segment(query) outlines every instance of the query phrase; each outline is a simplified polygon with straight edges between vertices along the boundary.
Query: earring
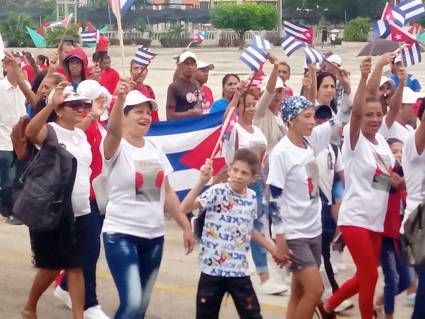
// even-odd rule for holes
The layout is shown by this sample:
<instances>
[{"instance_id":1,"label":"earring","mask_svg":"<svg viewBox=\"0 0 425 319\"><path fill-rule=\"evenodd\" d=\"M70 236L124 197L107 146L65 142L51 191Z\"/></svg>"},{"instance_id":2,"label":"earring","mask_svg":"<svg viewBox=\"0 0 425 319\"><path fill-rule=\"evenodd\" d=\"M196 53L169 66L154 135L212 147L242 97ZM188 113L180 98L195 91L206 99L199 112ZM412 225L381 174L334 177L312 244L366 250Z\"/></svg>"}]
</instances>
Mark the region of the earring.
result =
<instances>
[{"instance_id":1,"label":"earring","mask_svg":"<svg viewBox=\"0 0 425 319\"><path fill-rule=\"evenodd\" d=\"M61 114L57 114L58 118L62 118L62 115Z\"/></svg>"}]
</instances>

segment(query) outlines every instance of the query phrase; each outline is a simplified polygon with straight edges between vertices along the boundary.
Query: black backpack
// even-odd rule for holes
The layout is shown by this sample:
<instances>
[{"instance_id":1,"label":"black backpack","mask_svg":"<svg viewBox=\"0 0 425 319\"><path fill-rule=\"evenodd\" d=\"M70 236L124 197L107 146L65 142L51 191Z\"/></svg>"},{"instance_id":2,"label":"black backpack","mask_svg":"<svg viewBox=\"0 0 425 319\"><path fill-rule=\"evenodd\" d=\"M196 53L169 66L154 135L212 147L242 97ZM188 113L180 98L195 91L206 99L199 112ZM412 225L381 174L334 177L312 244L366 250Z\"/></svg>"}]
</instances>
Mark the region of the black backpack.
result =
<instances>
[{"instance_id":1,"label":"black backpack","mask_svg":"<svg viewBox=\"0 0 425 319\"><path fill-rule=\"evenodd\" d=\"M13 214L34 232L50 231L56 228L61 224L66 223L72 225L74 217L71 200L71 196L76 174L77 166L77 162L73 155L67 151L64 145L58 143L57 137L53 127L47 124L48 132L44 145L27 167L17 182L18 195L13 207Z\"/></svg>"}]
</instances>

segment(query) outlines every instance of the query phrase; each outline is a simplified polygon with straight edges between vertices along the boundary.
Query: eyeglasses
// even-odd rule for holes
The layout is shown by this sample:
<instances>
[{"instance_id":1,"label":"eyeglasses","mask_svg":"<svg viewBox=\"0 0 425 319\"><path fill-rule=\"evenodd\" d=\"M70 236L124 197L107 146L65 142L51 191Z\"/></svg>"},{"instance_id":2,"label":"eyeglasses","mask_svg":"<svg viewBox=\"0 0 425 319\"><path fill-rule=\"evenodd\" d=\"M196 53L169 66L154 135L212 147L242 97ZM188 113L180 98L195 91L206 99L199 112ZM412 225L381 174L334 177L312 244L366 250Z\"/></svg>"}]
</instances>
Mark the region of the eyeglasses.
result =
<instances>
[{"instance_id":1,"label":"eyeglasses","mask_svg":"<svg viewBox=\"0 0 425 319\"><path fill-rule=\"evenodd\" d=\"M74 109L90 109L92 107L91 103L88 103L80 101L69 101L64 103L64 107L68 107Z\"/></svg>"}]
</instances>

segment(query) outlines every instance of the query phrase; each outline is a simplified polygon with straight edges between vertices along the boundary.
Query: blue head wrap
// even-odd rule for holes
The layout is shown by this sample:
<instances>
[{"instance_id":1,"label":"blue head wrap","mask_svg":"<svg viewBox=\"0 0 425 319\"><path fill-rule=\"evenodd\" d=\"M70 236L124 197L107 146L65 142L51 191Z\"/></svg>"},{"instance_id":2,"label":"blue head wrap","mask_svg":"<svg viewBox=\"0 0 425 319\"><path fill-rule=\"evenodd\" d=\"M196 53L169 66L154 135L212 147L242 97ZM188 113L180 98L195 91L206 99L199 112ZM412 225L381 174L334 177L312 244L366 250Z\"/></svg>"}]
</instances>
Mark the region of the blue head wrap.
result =
<instances>
[{"instance_id":1,"label":"blue head wrap","mask_svg":"<svg viewBox=\"0 0 425 319\"><path fill-rule=\"evenodd\" d=\"M284 122L288 122L296 117L296 116L309 107L313 104L303 96L292 96L284 99L282 103L281 110L281 115Z\"/></svg>"}]
</instances>

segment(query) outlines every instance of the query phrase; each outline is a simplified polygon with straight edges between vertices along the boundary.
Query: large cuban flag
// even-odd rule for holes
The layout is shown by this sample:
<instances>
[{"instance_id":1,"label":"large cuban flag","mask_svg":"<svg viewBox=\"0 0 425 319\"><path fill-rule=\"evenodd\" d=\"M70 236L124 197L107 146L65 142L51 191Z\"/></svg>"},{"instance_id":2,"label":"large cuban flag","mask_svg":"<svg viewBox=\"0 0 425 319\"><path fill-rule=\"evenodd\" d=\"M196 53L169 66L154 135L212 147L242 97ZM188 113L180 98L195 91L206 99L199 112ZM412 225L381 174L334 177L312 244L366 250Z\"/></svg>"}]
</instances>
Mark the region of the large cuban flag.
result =
<instances>
[{"instance_id":1,"label":"large cuban flag","mask_svg":"<svg viewBox=\"0 0 425 319\"><path fill-rule=\"evenodd\" d=\"M174 171L169 177L170 183L181 200L195 184L199 177L199 170L193 167L199 167L198 163L203 163L208 156L213 152L214 146L219 137L224 114L223 111L202 116L192 118L152 123L151 127L147 135L156 145L160 146L167 156L174 170ZM193 161L188 161L185 155L189 155ZM195 148L196 152L192 152Z\"/></svg>"}]
</instances>

